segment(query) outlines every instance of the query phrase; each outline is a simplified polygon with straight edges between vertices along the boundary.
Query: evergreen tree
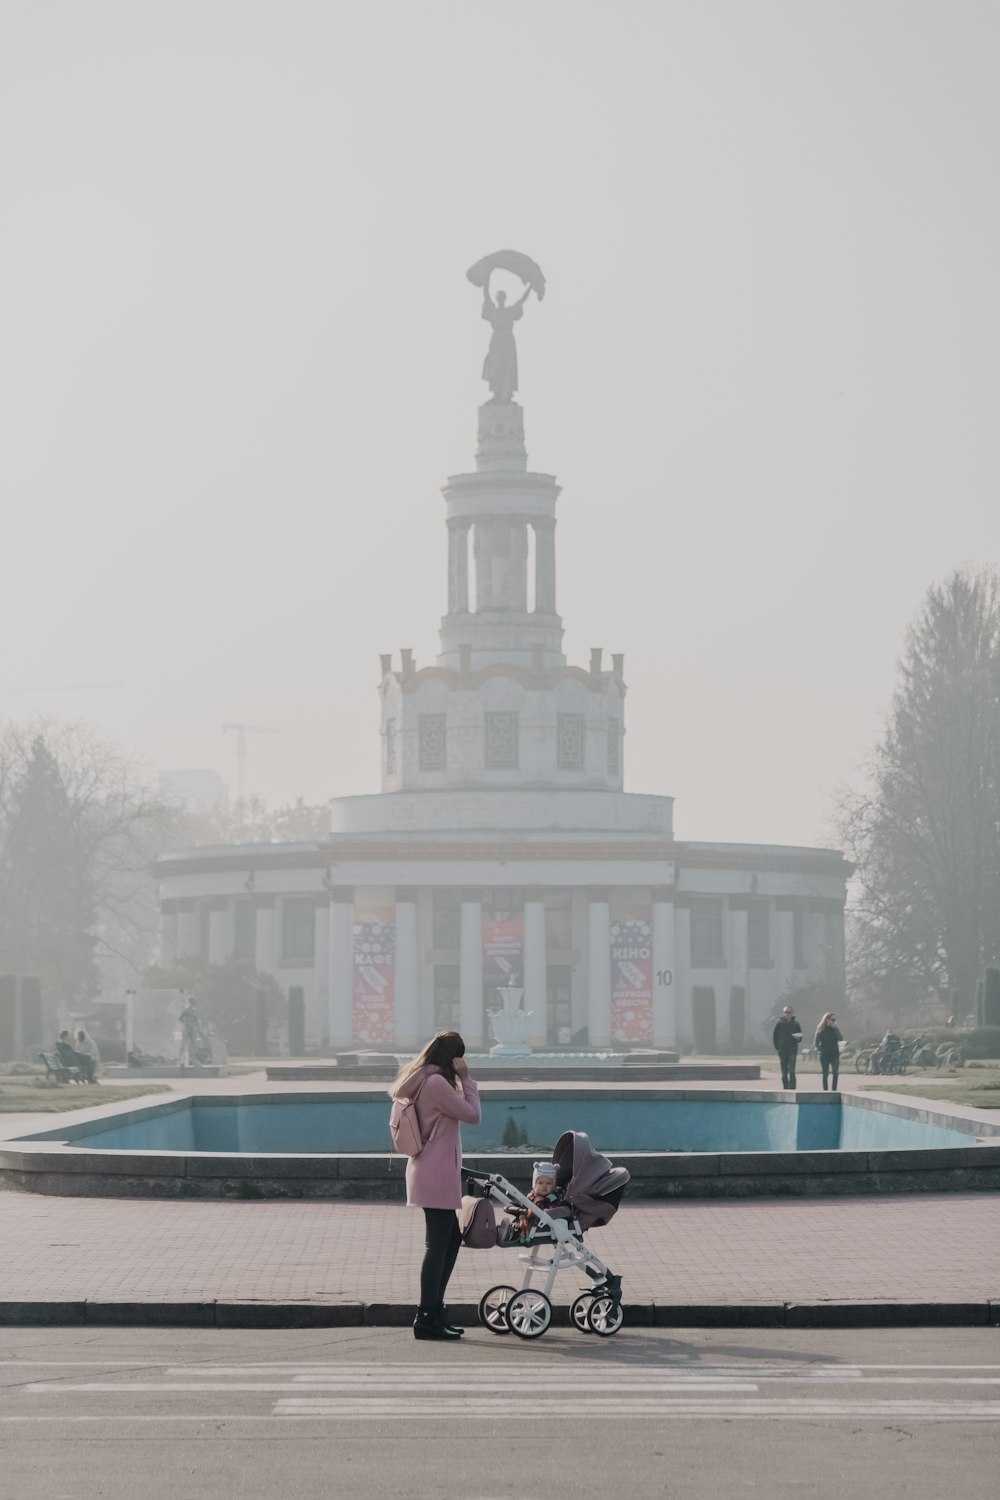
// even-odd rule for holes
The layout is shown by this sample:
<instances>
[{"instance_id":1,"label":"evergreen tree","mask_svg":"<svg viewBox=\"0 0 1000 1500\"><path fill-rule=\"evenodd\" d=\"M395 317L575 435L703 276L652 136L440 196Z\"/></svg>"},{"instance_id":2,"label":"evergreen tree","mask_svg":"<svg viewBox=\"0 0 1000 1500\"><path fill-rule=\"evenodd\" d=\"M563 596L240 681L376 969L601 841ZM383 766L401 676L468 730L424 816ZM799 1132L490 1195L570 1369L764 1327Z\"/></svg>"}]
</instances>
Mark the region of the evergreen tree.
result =
<instances>
[{"instance_id":1,"label":"evergreen tree","mask_svg":"<svg viewBox=\"0 0 1000 1500\"><path fill-rule=\"evenodd\" d=\"M79 866L78 831L61 769L42 736L35 736L26 759L12 777L7 803L0 869L0 951L4 968L40 976L48 989L52 985L66 997L94 992L97 977L92 930L98 917L93 894Z\"/></svg>"},{"instance_id":2,"label":"evergreen tree","mask_svg":"<svg viewBox=\"0 0 1000 1500\"><path fill-rule=\"evenodd\" d=\"M867 791L843 799L840 832L858 868L859 898L851 923L853 980L911 999L935 990L943 1000L953 992L961 1016L971 1011L977 977L1000 957L1000 579L994 572L961 570L928 592L922 611L908 634L887 729L875 752Z\"/></svg>"}]
</instances>

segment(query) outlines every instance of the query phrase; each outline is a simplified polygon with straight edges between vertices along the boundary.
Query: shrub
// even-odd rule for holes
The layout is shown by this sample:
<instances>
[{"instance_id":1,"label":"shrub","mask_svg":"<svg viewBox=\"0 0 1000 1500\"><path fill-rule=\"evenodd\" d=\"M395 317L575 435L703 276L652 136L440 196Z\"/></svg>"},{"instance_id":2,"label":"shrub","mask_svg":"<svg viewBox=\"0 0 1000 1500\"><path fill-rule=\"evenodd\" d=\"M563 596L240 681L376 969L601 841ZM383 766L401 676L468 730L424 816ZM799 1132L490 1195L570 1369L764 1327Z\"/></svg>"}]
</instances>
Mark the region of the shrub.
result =
<instances>
[{"instance_id":1,"label":"shrub","mask_svg":"<svg viewBox=\"0 0 1000 1500\"><path fill-rule=\"evenodd\" d=\"M983 984L982 1013L980 1019L980 1025L984 1028L1000 1029L1000 969L991 967L986 969Z\"/></svg>"}]
</instances>

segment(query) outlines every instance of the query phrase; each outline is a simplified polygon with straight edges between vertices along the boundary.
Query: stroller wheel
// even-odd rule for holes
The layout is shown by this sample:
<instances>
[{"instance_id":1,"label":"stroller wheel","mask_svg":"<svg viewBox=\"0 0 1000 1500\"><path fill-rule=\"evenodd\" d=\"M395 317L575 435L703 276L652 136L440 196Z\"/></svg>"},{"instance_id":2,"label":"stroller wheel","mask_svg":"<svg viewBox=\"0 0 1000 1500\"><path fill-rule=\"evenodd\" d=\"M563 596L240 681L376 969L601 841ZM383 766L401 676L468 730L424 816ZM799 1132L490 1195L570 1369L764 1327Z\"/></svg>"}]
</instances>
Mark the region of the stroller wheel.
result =
<instances>
[{"instance_id":1,"label":"stroller wheel","mask_svg":"<svg viewBox=\"0 0 1000 1500\"><path fill-rule=\"evenodd\" d=\"M544 1293L529 1288L518 1292L510 1298L505 1307L505 1314L508 1327L518 1336L527 1339L539 1338L549 1327L552 1317L552 1304Z\"/></svg>"},{"instance_id":2,"label":"stroller wheel","mask_svg":"<svg viewBox=\"0 0 1000 1500\"><path fill-rule=\"evenodd\" d=\"M514 1286L500 1284L489 1289L481 1299L478 1310L479 1321L492 1332L499 1335L506 1335L509 1331L505 1316L507 1303L517 1290Z\"/></svg>"},{"instance_id":3,"label":"stroller wheel","mask_svg":"<svg viewBox=\"0 0 1000 1500\"><path fill-rule=\"evenodd\" d=\"M586 1333L591 1332L588 1320L588 1314L590 1305L594 1298L594 1293L590 1291L585 1291L576 1298L571 1306L570 1311L570 1318L573 1325L580 1331Z\"/></svg>"},{"instance_id":4,"label":"stroller wheel","mask_svg":"<svg viewBox=\"0 0 1000 1500\"><path fill-rule=\"evenodd\" d=\"M587 1321L591 1332L602 1336L612 1336L622 1325L624 1316L620 1301L609 1295L599 1295L592 1298L587 1314Z\"/></svg>"}]
</instances>

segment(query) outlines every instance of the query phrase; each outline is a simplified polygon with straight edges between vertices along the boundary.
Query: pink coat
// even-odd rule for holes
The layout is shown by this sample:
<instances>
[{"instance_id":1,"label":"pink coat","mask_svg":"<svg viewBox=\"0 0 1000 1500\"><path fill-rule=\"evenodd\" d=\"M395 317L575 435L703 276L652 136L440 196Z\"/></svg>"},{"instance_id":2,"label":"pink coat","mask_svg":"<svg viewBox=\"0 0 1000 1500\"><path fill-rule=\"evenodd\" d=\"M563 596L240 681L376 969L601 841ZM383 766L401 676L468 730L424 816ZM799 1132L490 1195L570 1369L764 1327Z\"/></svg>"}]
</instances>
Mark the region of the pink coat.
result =
<instances>
[{"instance_id":1,"label":"pink coat","mask_svg":"<svg viewBox=\"0 0 1000 1500\"><path fill-rule=\"evenodd\" d=\"M461 1081L461 1092L454 1088L435 1067L425 1067L408 1079L399 1092L401 1097L412 1097L420 1089L416 1110L424 1145L418 1156L408 1160L406 1171L407 1205L425 1208L460 1209L462 1200L460 1120L477 1125L481 1117L478 1087L470 1077Z\"/></svg>"}]
</instances>

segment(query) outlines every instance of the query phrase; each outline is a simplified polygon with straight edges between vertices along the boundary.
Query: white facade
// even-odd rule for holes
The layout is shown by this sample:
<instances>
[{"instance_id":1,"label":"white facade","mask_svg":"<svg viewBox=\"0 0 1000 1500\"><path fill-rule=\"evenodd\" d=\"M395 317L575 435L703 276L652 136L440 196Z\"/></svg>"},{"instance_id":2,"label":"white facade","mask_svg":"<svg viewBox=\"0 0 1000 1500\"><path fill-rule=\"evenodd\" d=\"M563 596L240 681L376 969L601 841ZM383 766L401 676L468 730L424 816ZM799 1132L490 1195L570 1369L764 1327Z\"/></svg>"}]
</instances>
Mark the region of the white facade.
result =
<instances>
[{"instance_id":1,"label":"white facade","mask_svg":"<svg viewBox=\"0 0 1000 1500\"><path fill-rule=\"evenodd\" d=\"M744 1036L764 1038L777 997L795 987L814 986L820 1008L835 1008L843 986L843 908L848 867L837 850L675 842L671 799L624 792L624 658L594 649L584 668L566 663L556 605L554 528L558 487L551 476L528 472L520 407L493 401L481 408L475 472L451 478L444 489L449 550L448 599L437 663L420 668L409 652L381 658L381 794L333 801L330 836L318 843L207 848L176 852L160 860L164 960L197 953L216 961L236 955L304 992L308 1045L412 1049L439 1026L458 1026L473 1050L491 1044L487 1015L506 981L523 986L537 1046L738 1046Z\"/></svg>"}]
</instances>

